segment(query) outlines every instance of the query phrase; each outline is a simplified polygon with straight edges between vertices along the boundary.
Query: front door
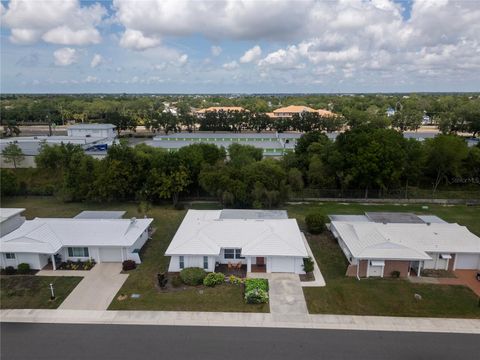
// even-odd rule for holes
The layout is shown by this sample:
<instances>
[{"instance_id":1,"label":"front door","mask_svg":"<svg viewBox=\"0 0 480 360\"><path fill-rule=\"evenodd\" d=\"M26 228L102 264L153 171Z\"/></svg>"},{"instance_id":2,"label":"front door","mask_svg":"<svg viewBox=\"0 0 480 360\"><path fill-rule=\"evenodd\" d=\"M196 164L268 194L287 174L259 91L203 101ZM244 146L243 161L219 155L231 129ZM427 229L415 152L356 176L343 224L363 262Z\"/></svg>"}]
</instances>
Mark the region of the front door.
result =
<instances>
[{"instance_id":1,"label":"front door","mask_svg":"<svg viewBox=\"0 0 480 360\"><path fill-rule=\"evenodd\" d=\"M263 257L256 257L256 265L265 265L265 258Z\"/></svg>"}]
</instances>

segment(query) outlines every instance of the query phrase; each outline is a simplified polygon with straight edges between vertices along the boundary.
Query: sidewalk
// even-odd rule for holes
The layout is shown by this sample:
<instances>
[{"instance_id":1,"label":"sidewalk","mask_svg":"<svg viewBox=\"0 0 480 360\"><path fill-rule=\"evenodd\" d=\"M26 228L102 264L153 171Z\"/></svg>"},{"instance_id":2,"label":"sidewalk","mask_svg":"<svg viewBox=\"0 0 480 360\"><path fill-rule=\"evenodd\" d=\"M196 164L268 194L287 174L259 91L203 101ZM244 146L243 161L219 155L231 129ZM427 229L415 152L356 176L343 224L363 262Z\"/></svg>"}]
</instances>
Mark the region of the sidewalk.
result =
<instances>
[{"instance_id":1,"label":"sidewalk","mask_svg":"<svg viewBox=\"0 0 480 360\"><path fill-rule=\"evenodd\" d=\"M242 327L293 328L355 330L416 332L459 333L480 334L480 320L470 319L409 318L401 317L356 316L338 315L308 315L299 317L295 315L278 316L262 313L232 313L210 312L177 312L155 311L107 311L85 310L45 310L13 309L11 310L0 310L0 321L5 322L90 324L156 325L197 326Z\"/></svg>"}]
</instances>

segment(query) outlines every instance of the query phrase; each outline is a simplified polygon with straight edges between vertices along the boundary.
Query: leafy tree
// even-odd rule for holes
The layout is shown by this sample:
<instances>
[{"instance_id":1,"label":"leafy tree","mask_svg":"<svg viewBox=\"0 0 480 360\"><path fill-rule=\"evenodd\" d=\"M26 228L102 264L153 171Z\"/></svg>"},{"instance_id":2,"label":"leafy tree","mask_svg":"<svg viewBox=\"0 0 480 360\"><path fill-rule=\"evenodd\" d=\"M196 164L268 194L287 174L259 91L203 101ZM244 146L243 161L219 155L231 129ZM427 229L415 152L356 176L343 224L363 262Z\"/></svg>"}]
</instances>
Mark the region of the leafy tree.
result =
<instances>
[{"instance_id":1,"label":"leafy tree","mask_svg":"<svg viewBox=\"0 0 480 360\"><path fill-rule=\"evenodd\" d=\"M292 168L288 170L288 183L292 191L297 192L301 192L304 188L304 182L302 173L299 169L295 168Z\"/></svg>"},{"instance_id":2,"label":"leafy tree","mask_svg":"<svg viewBox=\"0 0 480 360\"><path fill-rule=\"evenodd\" d=\"M253 162L259 161L262 159L263 155L262 149L256 148L250 145L241 145L236 143L232 143L228 149L228 153L230 158L230 162L233 166L240 167L244 166Z\"/></svg>"},{"instance_id":3,"label":"leafy tree","mask_svg":"<svg viewBox=\"0 0 480 360\"><path fill-rule=\"evenodd\" d=\"M457 136L451 135L439 135L432 139L428 139L426 143L427 151L427 174L431 175L433 179L433 190L434 194L441 182L447 182L450 175L451 176L459 176L461 171L463 161L467 158L468 153L468 149L467 145L463 139Z\"/></svg>"},{"instance_id":4,"label":"leafy tree","mask_svg":"<svg viewBox=\"0 0 480 360\"><path fill-rule=\"evenodd\" d=\"M5 169L0 170L0 185L1 195L4 196L16 195L18 193L19 189L19 185L18 180L16 176L13 172L13 171Z\"/></svg>"},{"instance_id":5,"label":"leafy tree","mask_svg":"<svg viewBox=\"0 0 480 360\"><path fill-rule=\"evenodd\" d=\"M392 126L398 129L402 132L409 130L416 130L420 127L422 123L423 115L420 111L412 109L403 109L405 110L397 111L392 118Z\"/></svg>"},{"instance_id":6,"label":"leafy tree","mask_svg":"<svg viewBox=\"0 0 480 360\"><path fill-rule=\"evenodd\" d=\"M7 163L13 163L15 169L25 158L24 153L18 145L14 143L11 143L5 147L2 151L2 156L4 157L4 161Z\"/></svg>"}]
</instances>

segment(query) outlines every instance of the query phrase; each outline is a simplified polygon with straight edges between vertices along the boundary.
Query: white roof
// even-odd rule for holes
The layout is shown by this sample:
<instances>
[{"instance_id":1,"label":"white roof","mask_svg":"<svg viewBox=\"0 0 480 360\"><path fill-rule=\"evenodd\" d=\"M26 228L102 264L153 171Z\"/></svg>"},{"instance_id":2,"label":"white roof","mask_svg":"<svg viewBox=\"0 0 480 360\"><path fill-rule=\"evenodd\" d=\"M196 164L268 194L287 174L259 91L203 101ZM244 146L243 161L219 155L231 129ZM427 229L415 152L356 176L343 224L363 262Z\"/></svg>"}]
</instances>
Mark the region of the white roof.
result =
<instances>
[{"instance_id":1,"label":"white roof","mask_svg":"<svg viewBox=\"0 0 480 360\"><path fill-rule=\"evenodd\" d=\"M2 223L12 217L25 211L25 208L0 208L0 223Z\"/></svg>"},{"instance_id":2,"label":"white roof","mask_svg":"<svg viewBox=\"0 0 480 360\"><path fill-rule=\"evenodd\" d=\"M308 256L296 219L220 219L222 210L189 210L165 253L167 256L176 255L219 255L221 248L242 248L242 256L289 256L304 257Z\"/></svg>"},{"instance_id":3,"label":"white roof","mask_svg":"<svg viewBox=\"0 0 480 360\"><path fill-rule=\"evenodd\" d=\"M355 258L372 259L427 260L431 257L426 253L480 253L480 238L472 233L465 227L457 224L443 223L433 223L429 225L424 223L390 223L386 224L371 222L352 222L332 221L332 225Z\"/></svg>"},{"instance_id":4,"label":"white roof","mask_svg":"<svg viewBox=\"0 0 480 360\"><path fill-rule=\"evenodd\" d=\"M0 239L0 252L20 252L43 253L51 254L57 252L62 246L131 246L149 226L153 219L137 219L133 221L129 219L81 219L59 218L35 218L34 220L26 221L17 229L1 238Z\"/></svg>"},{"instance_id":5,"label":"white roof","mask_svg":"<svg viewBox=\"0 0 480 360\"><path fill-rule=\"evenodd\" d=\"M127 211L82 211L73 218L78 219L121 219Z\"/></svg>"},{"instance_id":6,"label":"white roof","mask_svg":"<svg viewBox=\"0 0 480 360\"><path fill-rule=\"evenodd\" d=\"M72 125L67 128L70 130L74 130L81 129L86 130L95 129L112 129L116 128L116 126L112 124L89 123L86 123L82 124L78 124Z\"/></svg>"}]
</instances>

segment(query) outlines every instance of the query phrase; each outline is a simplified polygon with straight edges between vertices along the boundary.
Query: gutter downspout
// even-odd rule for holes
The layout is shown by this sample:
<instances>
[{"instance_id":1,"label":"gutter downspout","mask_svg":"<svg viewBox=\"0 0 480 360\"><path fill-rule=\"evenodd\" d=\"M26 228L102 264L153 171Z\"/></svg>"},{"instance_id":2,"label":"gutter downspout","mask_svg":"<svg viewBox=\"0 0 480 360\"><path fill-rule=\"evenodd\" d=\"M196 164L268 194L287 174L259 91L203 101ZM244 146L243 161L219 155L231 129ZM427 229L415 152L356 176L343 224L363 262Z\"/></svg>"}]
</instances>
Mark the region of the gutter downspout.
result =
<instances>
[{"instance_id":1,"label":"gutter downspout","mask_svg":"<svg viewBox=\"0 0 480 360\"><path fill-rule=\"evenodd\" d=\"M356 273L357 280L361 281L360 280L359 273L359 269L361 260L357 260L358 262L356 270L357 270L356 272L357 274Z\"/></svg>"}]
</instances>

